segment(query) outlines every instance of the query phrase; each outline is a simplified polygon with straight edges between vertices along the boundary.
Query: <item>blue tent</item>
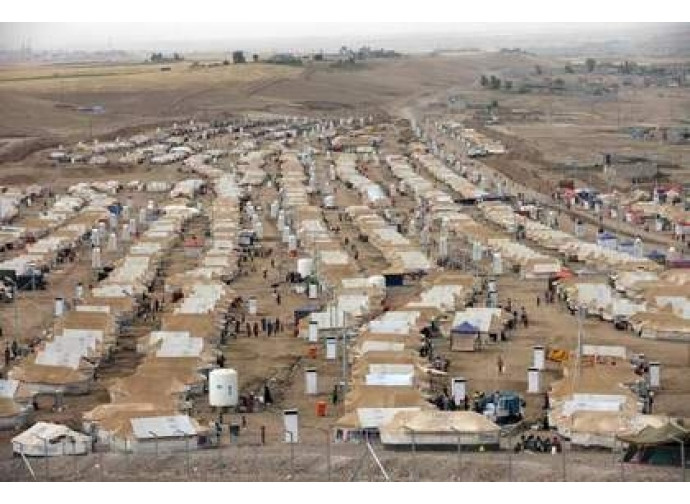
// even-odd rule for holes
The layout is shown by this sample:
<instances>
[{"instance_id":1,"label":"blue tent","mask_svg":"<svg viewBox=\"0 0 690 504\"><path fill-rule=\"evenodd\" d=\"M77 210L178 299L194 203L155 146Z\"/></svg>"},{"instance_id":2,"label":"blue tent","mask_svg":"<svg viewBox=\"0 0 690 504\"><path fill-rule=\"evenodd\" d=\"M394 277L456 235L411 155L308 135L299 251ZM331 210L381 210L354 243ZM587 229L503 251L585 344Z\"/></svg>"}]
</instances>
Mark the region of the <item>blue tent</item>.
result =
<instances>
[{"instance_id":1,"label":"blue tent","mask_svg":"<svg viewBox=\"0 0 690 504\"><path fill-rule=\"evenodd\" d=\"M616 237L617 236L607 231L603 231L605 232L599 234L598 237L598 239L603 240L601 239L606 240L615 239Z\"/></svg>"},{"instance_id":2,"label":"blue tent","mask_svg":"<svg viewBox=\"0 0 690 504\"><path fill-rule=\"evenodd\" d=\"M114 215L119 216L122 211L122 207L119 203L114 205L110 205L107 207L109 212Z\"/></svg>"},{"instance_id":3,"label":"blue tent","mask_svg":"<svg viewBox=\"0 0 690 504\"><path fill-rule=\"evenodd\" d=\"M648 259L656 261L665 260L666 256L662 253L657 250L654 250L651 252L646 256Z\"/></svg>"},{"instance_id":4,"label":"blue tent","mask_svg":"<svg viewBox=\"0 0 690 504\"><path fill-rule=\"evenodd\" d=\"M475 334L479 332L479 328L466 321L460 324L452 329L452 332L464 334Z\"/></svg>"}]
</instances>

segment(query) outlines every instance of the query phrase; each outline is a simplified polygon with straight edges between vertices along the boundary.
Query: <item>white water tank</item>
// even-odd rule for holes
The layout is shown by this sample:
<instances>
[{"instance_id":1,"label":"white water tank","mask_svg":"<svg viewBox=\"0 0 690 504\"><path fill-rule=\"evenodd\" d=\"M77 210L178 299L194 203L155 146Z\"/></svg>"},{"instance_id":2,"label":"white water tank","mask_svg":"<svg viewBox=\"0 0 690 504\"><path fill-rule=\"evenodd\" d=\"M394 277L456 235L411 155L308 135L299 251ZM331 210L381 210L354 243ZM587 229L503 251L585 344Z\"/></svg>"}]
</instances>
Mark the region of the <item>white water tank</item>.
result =
<instances>
[{"instance_id":1,"label":"white water tank","mask_svg":"<svg viewBox=\"0 0 690 504\"><path fill-rule=\"evenodd\" d=\"M472 243L472 260L476 262L476 261L480 261L482 257L482 248L480 243L476 241Z\"/></svg>"},{"instance_id":2,"label":"white water tank","mask_svg":"<svg viewBox=\"0 0 690 504\"><path fill-rule=\"evenodd\" d=\"M337 208L336 207L335 196L331 195L325 195L323 199L323 204L324 208L329 209Z\"/></svg>"},{"instance_id":3,"label":"white water tank","mask_svg":"<svg viewBox=\"0 0 690 504\"><path fill-rule=\"evenodd\" d=\"M212 370L209 374L209 405L216 407L231 407L238 405L238 373L233 369L228 369L222 368Z\"/></svg>"},{"instance_id":4,"label":"white water tank","mask_svg":"<svg viewBox=\"0 0 690 504\"><path fill-rule=\"evenodd\" d=\"M90 235L90 240L92 245L97 246L101 245L100 244L100 236L97 228L92 228Z\"/></svg>"},{"instance_id":5,"label":"white water tank","mask_svg":"<svg viewBox=\"0 0 690 504\"><path fill-rule=\"evenodd\" d=\"M326 338L326 360L337 360L337 339L333 337L328 337L330 338Z\"/></svg>"},{"instance_id":6,"label":"white water tank","mask_svg":"<svg viewBox=\"0 0 690 504\"><path fill-rule=\"evenodd\" d=\"M501 275L503 272L502 256L498 253L494 253L493 258L493 274L496 275Z\"/></svg>"},{"instance_id":7,"label":"white water tank","mask_svg":"<svg viewBox=\"0 0 690 504\"><path fill-rule=\"evenodd\" d=\"M283 419L284 417L284 434L286 443L299 443L299 415L298 410L294 409L289 410L284 410Z\"/></svg>"},{"instance_id":8,"label":"white water tank","mask_svg":"<svg viewBox=\"0 0 690 504\"><path fill-rule=\"evenodd\" d=\"M308 335L308 340L310 343L314 343L318 342L318 321L312 320L309 322Z\"/></svg>"},{"instance_id":9,"label":"white water tank","mask_svg":"<svg viewBox=\"0 0 690 504\"><path fill-rule=\"evenodd\" d=\"M130 229L128 224L124 224L122 229L121 236L121 241L124 242L129 242L131 238L131 236Z\"/></svg>"},{"instance_id":10,"label":"white water tank","mask_svg":"<svg viewBox=\"0 0 690 504\"><path fill-rule=\"evenodd\" d=\"M284 225L282 229L282 242L287 244L291 235L289 226L285 225Z\"/></svg>"},{"instance_id":11,"label":"white water tank","mask_svg":"<svg viewBox=\"0 0 690 504\"><path fill-rule=\"evenodd\" d=\"M254 224L254 230L256 235L258 239L262 239L263 237L263 225L260 221L256 221Z\"/></svg>"},{"instance_id":12,"label":"white water tank","mask_svg":"<svg viewBox=\"0 0 690 504\"><path fill-rule=\"evenodd\" d=\"M439 252L438 250L439 257L444 258L448 257L448 239L447 235L441 235L439 239Z\"/></svg>"},{"instance_id":13,"label":"white water tank","mask_svg":"<svg viewBox=\"0 0 690 504\"><path fill-rule=\"evenodd\" d=\"M310 283L308 289L308 298L311 299L316 299L318 296L318 285L316 284Z\"/></svg>"},{"instance_id":14,"label":"white water tank","mask_svg":"<svg viewBox=\"0 0 690 504\"><path fill-rule=\"evenodd\" d=\"M527 393L541 393L541 381L540 370L533 367L528 369L528 388Z\"/></svg>"},{"instance_id":15,"label":"white water tank","mask_svg":"<svg viewBox=\"0 0 690 504\"><path fill-rule=\"evenodd\" d=\"M58 317L62 316L65 310L64 309L65 306L64 299L59 297L55 299L55 304L54 313L56 317Z\"/></svg>"},{"instance_id":16,"label":"white water tank","mask_svg":"<svg viewBox=\"0 0 690 504\"><path fill-rule=\"evenodd\" d=\"M317 370L314 368L305 369L305 393L308 395L317 395L318 391L317 376Z\"/></svg>"},{"instance_id":17,"label":"white water tank","mask_svg":"<svg viewBox=\"0 0 690 504\"><path fill-rule=\"evenodd\" d=\"M302 278L306 278L311 274L313 266L313 258L301 258L297 260L297 271Z\"/></svg>"},{"instance_id":18,"label":"white water tank","mask_svg":"<svg viewBox=\"0 0 690 504\"><path fill-rule=\"evenodd\" d=\"M254 315L256 315L258 310L258 300L254 297L249 297L248 302L248 310L249 314Z\"/></svg>"},{"instance_id":19,"label":"white water tank","mask_svg":"<svg viewBox=\"0 0 690 504\"><path fill-rule=\"evenodd\" d=\"M92 250L92 258L91 264L93 269L97 269L101 268L101 252L100 247L94 247Z\"/></svg>"},{"instance_id":20,"label":"white water tank","mask_svg":"<svg viewBox=\"0 0 690 504\"><path fill-rule=\"evenodd\" d=\"M656 389L660 388L660 362L649 362L649 380L650 388Z\"/></svg>"},{"instance_id":21,"label":"white water tank","mask_svg":"<svg viewBox=\"0 0 690 504\"><path fill-rule=\"evenodd\" d=\"M137 232L137 226L136 219L133 219L133 218L129 220L129 224L130 232L134 234L138 233Z\"/></svg>"},{"instance_id":22,"label":"white water tank","mask_svg":"<svg viewBox=\"0 0 690 504\"><path fill-rule=\"evenodd\" d=\"M452 379L452 392L454 400L457 405L461 404L464 400L466 396L466 384L467 380L462 377L457 377Z\"/></svg>"},{"instance_id":23,"label":"white water tank","mask_svg":"<svg viewBox=\"0 0 690 504\"><path fill-rule=\"evenodd\" d=\"M270 214L271 218L276 219L278 215L279 206L278 201L273 201L270 206Z\"/></svg>"},{"instance_id":24,"label":"white water tank","mask_svg":"<svg viewBox=\"0 0 690 504\"><path fill-rule=\"evenodd\" d=\"M533 368L540 370L544 370L545 366L545 350L544 346L538 345L533 346Z\"/></svg>"},{"instance_id":25,"label":"white water tank","mask_svg":"<svg viewBox=\"0 0 690 504\"><path fill-rule=\"evenodd\" d=\"M295 235L291 234L289 234L288 239L288 251L291 252L295 252L297 249L297 239Z\"/></svg>"},{"instance_id":26,"label":"white water tank","mask_svg":"<svg viewBox=\"0 0 690 504\"><path fill-rule=\"evenodd\" d=\"M111 232L109 236L107 246L107 250L113 252L117 251L117 235L113 232Z\"/></svg>"}]
</instances>

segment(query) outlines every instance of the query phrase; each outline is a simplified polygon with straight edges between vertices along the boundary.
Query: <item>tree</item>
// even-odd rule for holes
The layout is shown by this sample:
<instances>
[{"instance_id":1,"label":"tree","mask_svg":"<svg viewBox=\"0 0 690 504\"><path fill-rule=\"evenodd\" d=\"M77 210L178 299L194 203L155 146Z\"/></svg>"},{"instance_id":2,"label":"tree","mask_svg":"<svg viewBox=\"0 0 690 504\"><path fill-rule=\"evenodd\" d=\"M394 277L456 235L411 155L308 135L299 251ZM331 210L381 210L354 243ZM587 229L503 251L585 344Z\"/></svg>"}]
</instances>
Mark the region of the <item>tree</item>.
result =
<instances>
[{"instance_id":1,"label":"tree","mask_svg":"<svg viewBox=\"0 0 690 504\"><path fill-rule=\"evenodd\" d=\"M504 83L504 87L507 91L511 90L513 86L513 82L510 80L505 80Z\"/></svg>"},{"instance_id":2,"label":"tree","mask_svg":"<svg viewBox=\"0 0 690 504\"><path fill-rule=\"evenodd\" d=\"M541 66L539 65L535 65L535 71L537 75L542 75L543 72Z\"/></svg>"},{"instance_id":3,"label":"tree","mask_svg":"<svg viewBox=\"0 0 690 504\"><path fill-rule=\"evenodd\" d=\"M314 61L323 61L324 58L323 53L318 53L314 55L313 58Z\"/></svg>"},{"instance_id":4,"label":"tree","mask_svg":"<svg viewBox=\"0 0 690 504\"><path fill-rule=\"evenodd\" d=\"M564 88L565 86L565 81L561 78L556 78L553 82L553 87L560 88Z\"/></svg>"},{"instance_id":5,"label":"tree","mask_svg":"<svg viewBox=\"0 0 690 504\"><path fill-rule=\"evenodd\" d=\"M223 64L224 66L228 66L229 65L229 61L227 58L223 60Z\"/></svg>"},{"instance_id":6,"label":"tree","mask_svg":"<svg viewBox=\"0 0 690 504\"><path fill-rule=\"evenodd\" d=\"M565 67L565 73L572 74L574 73L574 69L573 68L570 64L566 64Z\"/></svg>"},{"instance_id":7,"label":"tree","mask_svg":"<svg viewBox=\"0 0 690 504\"><path fill-rule=\"evenodd\" d=\"M587 59L585 63L587 71L590 73L594 71L596 64L596 60L592 58L587 58Z\"/></svg>"},{"instance_id":8,"label":"tree","mask_svg":"<svg viewBox=\"0 0 690 504\"><path fill-rule=\"evenodd\" d=\"M175 52L173 55L173 59L176 61L182 61L183 59L179 54Z\"/></svg>"},{"instance_id":9,"label":"tree","mask_svg":"<svg viewBox=\"0 0 690 504\"><path fill-rule=\"evenodd\" d=\"M235 64L246 63L246 59L243 51L235 51L232 53L233 63Z\"/></svg>"},{"instance_id":10,"label":"tree","mask_svg":"<svg viewBox=\"0 0 690 504\"><path fill-rule=\"evenodd\" d=\"M493 89L500 89L501 84L501 80L495 76L492 75L490 78L490 87Z\"/></svg>"},{"instance_id":11,"label":"tree","mask_svg":"<svg viewBox=\"0 0 690 504\"><path fill-rule=\"evenodd\" d=\"M489 82L488 78L484 75L481 75L480 82L482 87L487 87L489 83Z\"/></svg>"},{"instance_id":12,"label":"tree","mask_svg":"<svg viewBox=\"0 0 690 504\"><path fill-rule=\"evenodd\" d=\"M254 63L258 63L259 61L259 55L257 54L253 54L252 58Z\"/></svg>"}]
</instances>

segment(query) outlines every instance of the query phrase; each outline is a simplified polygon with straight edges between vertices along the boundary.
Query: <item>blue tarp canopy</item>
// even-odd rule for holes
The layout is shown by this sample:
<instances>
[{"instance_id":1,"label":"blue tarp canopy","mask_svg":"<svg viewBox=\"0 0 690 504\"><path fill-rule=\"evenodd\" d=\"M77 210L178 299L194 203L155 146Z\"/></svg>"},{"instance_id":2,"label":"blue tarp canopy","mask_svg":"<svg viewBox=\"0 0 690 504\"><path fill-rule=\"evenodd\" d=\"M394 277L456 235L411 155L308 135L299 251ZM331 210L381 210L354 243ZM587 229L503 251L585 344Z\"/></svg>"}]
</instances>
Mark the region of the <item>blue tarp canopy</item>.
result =
<instances>
[{"instance_id":1,"label":"blue tarp canopy","mask_svg":"<svg viewBox=\"0 0 690 504\"><path fill-rule=\"evenodd\" d=\"M651 251L646 257L653 260L658 260L665 259L666 255L656 250Z\"/></svg>"},{"instance_id":2,"label":"blue tarp canopy","mask_svg":"<svg viewBox=\"0 0 690 504\"><path fill-rule=\"evenodd\" d=\"M463 322L457 326L452 329L452 332L466 334L474 334L479 332L479 328L473 325L468 322Z\"/></svg>"},{"instance_id":3,"label":"blue tarp canopy","mask_svg":"<svg viewBox=\"0 0 690 504\"><path fill-rule=\"evenodd\" d=\"M122 210L122 206L119 204L115 204L117 205L110 205L107 207L109 212L114 215L120 215Z\"/></svg>"},{"instance_id":4,"label":"blue tarp canopy","mask_svg":"<svg viewBox=\"0 0 690 504\"><path fill-rule=\"evenodd\" d=\"M615 239L616 237L617 236L607 231L603 231L605 232L599 234L598 237L598 239L605 239L603 240Z\"/></svg>"}]
</instances>

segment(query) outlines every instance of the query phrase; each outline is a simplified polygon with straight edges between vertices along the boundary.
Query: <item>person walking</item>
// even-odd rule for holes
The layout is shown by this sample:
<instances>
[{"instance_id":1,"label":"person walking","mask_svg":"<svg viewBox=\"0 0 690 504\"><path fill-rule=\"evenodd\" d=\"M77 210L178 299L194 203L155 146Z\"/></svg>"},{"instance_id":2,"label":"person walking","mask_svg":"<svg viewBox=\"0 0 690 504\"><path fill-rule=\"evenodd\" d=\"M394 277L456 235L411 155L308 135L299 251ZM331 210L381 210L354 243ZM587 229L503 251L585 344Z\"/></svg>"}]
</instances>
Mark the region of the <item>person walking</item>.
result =
<instances>
[{"instance_id":1,"label":"person walking","mask_svg":"<svg viewBox=\"0 0 690 504\"><path fill-rule=\"evenodd\" d=\"M281 332L282 328L280 321L278 317L276 317L275 322L275 331L276 333Z\"/></svg>"},{"instance_id":2,"label":"person walking","mask_svg":"<svg viewBox=\"0 0 690 504\"><path fill-rule=\"evenodd\" d=\"M267 334L269 338L272 336L273 332L273 322L269 320L268 319L267 326Z\"/></svg>"},{"instance_id":3,"label":"person walking","mask_svg":"<svg viewBox=\"0 0 690 504\"><path fill-rule=\"evenodd\" d=\"M258 338L259 334L259 326L258 322L255 321L253 327L254 337L257 338Z\"/></svg>"},{"instance_id":4,"label":"person walking","mask_svg":"<svg viewBox=\"0 0 690 504\"><path fill-rule=\"evenodd\" d=\"M247 322L245 324L247 335L247 337L251 337L252 331L251 323Z\"/></svg>"},{"instance_id":5,"label":"person walking","mask_svg":"<svg viewBox=\"0 0 690 504\"><path fill-rule=\"evenodd\" d=\"M500 354L497 358L497 364L498 374L501 375L503 374L504 370L505 364L501 355Z\"/></svg>"},{"instance_id":6,"label":"person walking","mask_svg":"<svg viewBox=\"0 0 690 504\"><path fill-rule=\"evenodd\" d=\"M6 344L6 347L4 352L5 362L5 367L9 367L9 366L11 359L11 353L10 349L9 344Z\"/></svg>"}]
</instances>

